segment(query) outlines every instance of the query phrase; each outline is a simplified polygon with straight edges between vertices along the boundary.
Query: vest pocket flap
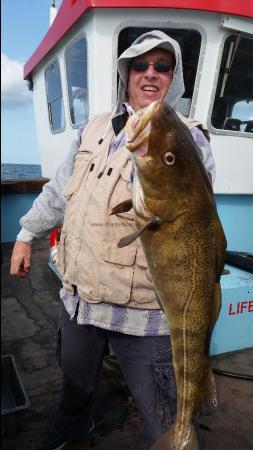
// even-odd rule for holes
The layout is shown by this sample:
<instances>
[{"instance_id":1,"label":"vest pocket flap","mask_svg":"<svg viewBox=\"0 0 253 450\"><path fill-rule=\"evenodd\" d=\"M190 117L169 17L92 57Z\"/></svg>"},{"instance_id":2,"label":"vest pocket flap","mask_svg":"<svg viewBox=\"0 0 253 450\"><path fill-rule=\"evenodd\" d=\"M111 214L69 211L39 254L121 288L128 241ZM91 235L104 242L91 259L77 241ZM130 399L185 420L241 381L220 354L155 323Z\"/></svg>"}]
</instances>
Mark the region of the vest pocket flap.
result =
<instances>
[{"instance_id":1,"label":"vest pocket flap","mask_svg":"<svg viewBox=\"0 0 253 450\"><path fill-rule=\"evenodd\" d=\"M73 172L71 176L64 189L64 196L67 197L71 196L80 187L81 183L83 183L89 172L89 170L90 162L93 157L93 153L87 150L83 151L79 151L76 156L75 159Z\"/></svg>"},{"instance_id":2,"label":"vest pocket flap","mask_svg":"<svg viewBox=\"0 0 253 450\"><path fill-rule=\"evenodd\" d=\"M118 248L117 246L117 242L109 242L105 240L103 244L103 248L102 255L104 260L111 263L118 264L124 266L129 266L133 265L135 260L136 254L136 247L129 246L129 247L122 248Z\"/></svg>"}]
</instances>

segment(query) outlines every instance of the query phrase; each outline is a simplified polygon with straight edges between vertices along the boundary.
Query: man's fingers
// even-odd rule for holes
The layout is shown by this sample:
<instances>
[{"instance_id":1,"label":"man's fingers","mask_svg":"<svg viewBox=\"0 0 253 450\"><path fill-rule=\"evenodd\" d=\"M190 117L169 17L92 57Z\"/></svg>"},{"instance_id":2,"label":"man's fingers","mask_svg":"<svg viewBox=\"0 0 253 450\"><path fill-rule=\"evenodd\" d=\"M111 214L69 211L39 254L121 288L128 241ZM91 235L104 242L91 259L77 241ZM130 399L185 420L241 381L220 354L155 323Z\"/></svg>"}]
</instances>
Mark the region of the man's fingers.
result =
<instances>
[{"instance_id":1,"label":"man's fingers","mask_svg":"<svg viewBox=\"0 0 253 450\"><path fill-rule=\"evenodd\" d=\"M21 256L13 256L11 260L11 266L10 271L11 275L15 275L19 276L24 273L24 258Z\"/></svg>"},{"instance_id":2,"label":"man's fingers","mask_svg":"<svg viewBox=\"0 0 253 450\"><path fill-rule=\"evenodd\" d=\"M31 263L31 245L27 243L17 241L14 246L11 261L10 274L15 276L22 277L26 276L28 273L30 269Z\"/></svg>"},{"instance_id":3,"label":"man's fingers","mask_svg":"<svg viewBox=\"0 0 253 450\"><path fill-rule=\"evenodd\" d=\"M24 270L27 274L29 272L31 264L31 260L30 257L25 256L24 261Z\"/></svg>"}]
</instances>

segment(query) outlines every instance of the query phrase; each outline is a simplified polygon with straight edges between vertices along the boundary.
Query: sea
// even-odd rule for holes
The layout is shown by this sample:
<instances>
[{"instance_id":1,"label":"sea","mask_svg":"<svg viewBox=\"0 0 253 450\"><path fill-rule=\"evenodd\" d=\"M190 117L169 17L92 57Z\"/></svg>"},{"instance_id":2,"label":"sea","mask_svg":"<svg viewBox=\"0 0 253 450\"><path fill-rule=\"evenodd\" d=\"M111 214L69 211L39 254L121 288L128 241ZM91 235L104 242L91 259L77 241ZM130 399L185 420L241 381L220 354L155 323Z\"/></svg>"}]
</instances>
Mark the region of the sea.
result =
<instances>
[{"instance_id":1,"label":"sea","mask_svg":"<svg viewBox=\"0 0 253 450\"><path fill-rule=\"evenodd\" d=\"M29 179L40 178L42 177L41 170L41 166L37 164L18 164L2 163L1 166L1 179L3 180L14 179Z\"/></svg>"}]
</instances>

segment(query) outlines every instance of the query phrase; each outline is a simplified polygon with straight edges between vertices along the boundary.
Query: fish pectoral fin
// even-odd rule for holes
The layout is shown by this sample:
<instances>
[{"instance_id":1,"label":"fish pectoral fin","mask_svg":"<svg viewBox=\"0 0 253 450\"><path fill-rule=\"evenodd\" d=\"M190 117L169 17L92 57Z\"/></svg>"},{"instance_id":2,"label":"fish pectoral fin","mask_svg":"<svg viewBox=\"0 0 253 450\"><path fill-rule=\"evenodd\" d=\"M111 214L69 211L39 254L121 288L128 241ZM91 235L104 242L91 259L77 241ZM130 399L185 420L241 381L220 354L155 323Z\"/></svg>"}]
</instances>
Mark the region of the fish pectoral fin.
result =
<instances>
[{"instance_id":1,"label":"fish pectoral fin","mask_svg":"<svg viewBox=\"0 0 253 450\"><path fill-rule=\"evenodd\" d=\"M147 223L142 227L134 232L126 236L121 239L120 240L117 245L120 248L127 246L134 242L138 237L142 235L145 230L154 226L157 226L157 222L152 220Z\"/></svg>"},{"instance_id":2,"label":"fish pectoral fin","mask_svg":"<svg viewBox=\"0 0 253 450\"><path fill-rule=\"evenodd\" d=\"M130 211L133 205L131 199L127 199L129 200L126 200L113 207L110 213L110 215L112 215L116 214Z\"/></svg>"}]
</instances>

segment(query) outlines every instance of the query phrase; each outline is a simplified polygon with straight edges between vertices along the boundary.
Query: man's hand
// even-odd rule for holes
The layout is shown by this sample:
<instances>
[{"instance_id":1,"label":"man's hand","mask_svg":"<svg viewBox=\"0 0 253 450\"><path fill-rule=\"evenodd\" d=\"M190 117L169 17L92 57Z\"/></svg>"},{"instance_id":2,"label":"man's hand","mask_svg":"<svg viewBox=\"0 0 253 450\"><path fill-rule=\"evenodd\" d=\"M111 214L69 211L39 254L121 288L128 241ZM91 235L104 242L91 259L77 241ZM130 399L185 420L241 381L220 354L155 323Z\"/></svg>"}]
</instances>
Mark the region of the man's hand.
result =
<instances>
[{"instance_id":1,"label":"man's hand","mask_svg":"<svg viewBox=\"0 0 253 450\"><path fill-rule=\"evenodd\" d=\"M24 277L28 275L30 269L31 261L31 245L25 242L17 241L16 240L13 250L12 254L11 263L10 274L16 276L20 277Z\"/></svg>"}]
</instances>

